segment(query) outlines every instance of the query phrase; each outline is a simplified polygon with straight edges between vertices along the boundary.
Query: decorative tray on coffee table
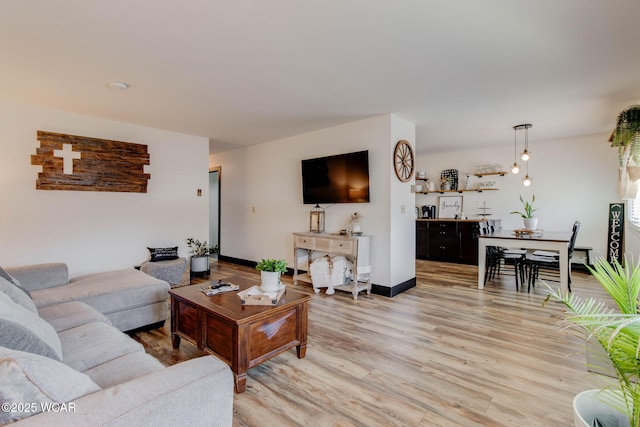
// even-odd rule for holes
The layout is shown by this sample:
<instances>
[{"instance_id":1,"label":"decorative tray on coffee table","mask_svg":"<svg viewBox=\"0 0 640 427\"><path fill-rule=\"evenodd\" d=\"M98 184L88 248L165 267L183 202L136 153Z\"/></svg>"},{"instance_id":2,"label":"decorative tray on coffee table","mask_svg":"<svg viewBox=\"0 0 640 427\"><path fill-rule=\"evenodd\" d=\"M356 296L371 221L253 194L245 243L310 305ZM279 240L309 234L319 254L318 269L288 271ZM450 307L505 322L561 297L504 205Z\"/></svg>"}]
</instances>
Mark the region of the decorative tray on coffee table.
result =
<instances>
[{"instance_id":1,"label":"decorative tray on coffee table","mask_svg":"<svg viewBox=\"0 0 640 427\"><path fill-rule=\"evenodd\" d=\"M285 285L281 285L275 292L264 292L260 286L253 286L237 294L241 301L241 305L276 305L279 301L285 291Z\"/></svg>"}]
</instances>

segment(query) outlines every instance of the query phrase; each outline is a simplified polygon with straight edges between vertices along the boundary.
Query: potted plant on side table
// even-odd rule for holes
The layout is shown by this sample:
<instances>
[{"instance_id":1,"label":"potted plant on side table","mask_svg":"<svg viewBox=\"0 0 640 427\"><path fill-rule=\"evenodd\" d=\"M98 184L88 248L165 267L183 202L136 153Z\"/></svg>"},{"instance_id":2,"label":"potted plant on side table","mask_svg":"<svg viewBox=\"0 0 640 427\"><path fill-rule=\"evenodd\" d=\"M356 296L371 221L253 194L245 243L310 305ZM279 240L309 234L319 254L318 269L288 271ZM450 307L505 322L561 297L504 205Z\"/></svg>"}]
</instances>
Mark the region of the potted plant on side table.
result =
<instances>
[{"instance_id":1,"label":"potted plant on side table","mask_svg":"<svg viewBox=\"0 0 640 427\"><path fill-rule=\"evenodd\" d=\"M262 259L257 264L255 268L261 273L261 287L264 292L275 292L280 288L281 284L280 278L281 274L287 271L287 262L283 259Z\"/></svg>"},{"instance_id":2,"label":"potted plant on side table","mask_svg":"<svg viewBox=\"0 0 640 427\"><path fill-rule=\"evenodd\" d=\"M538 210L538 209L533 208L533 204L535 201L535 195L532 196L531 202L525 201L520 194L520 200L522 203L524 208L523 212L515 211L509 213L514 214L520 215L523 219L525 230L536 230L537 226L538 219L534 216L534 212Z\"/></svg>"},{"instance_id":3,"label":"potted plant on side table","mask_svg":"<svg viewBox=\"0 0 640 427\"><path fill-rule=\"evenodd\" d=\"M191 238L187 238L187 244L190 250L191 258L190 267L191 265L191 275L200 273L209 274L210 270L210 261L209 257L211 253L217 252L217 245L215 248L208 245L207 241L199 242L201 241Z\"/></svg>"},{"instance_id":4,"label":"potted plant on side table","mask_svg":"<svg viewBox=\"0 0 640 427\"><path fill-rule=\"evenodd\" d=\"M620 426L619 418L628 418L628 426L635 427L640 426L640 354L640 316L638 308L638 296L640 292L640 265L626 259L624 267L616 260L612 265L603 258L599 258L589 270L615 302L619 310L619 314L606 307L604 303L593 298L583 300L571 293L552 290L547 284L550 292L546 299L552 298L563 303L569 310L564 313L563 318L583 336L590 340L594 340L599 344L598 348L613 367L619 387L608 387L602 390L591 390L578 394L574 400L574 417L576 427L601 426ZM611 421L617 416L618 420Z\"/></svg>"}]
</instances>

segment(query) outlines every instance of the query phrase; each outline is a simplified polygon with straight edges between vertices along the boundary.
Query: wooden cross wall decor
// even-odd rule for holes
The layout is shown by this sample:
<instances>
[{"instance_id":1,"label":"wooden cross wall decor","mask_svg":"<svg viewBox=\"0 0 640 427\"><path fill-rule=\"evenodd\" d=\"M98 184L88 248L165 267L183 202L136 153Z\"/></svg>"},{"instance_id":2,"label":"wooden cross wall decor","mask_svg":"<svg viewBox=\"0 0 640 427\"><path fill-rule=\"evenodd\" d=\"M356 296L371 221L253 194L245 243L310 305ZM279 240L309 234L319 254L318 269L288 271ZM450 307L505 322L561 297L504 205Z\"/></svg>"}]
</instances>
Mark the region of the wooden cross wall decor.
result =
<instances>
[{"instance_id":1,"label":"wooden cross wall decor","mask_svg":"<svg viewBox=\"0 0 640 427\"><path fill-rule=\"evenodd\" d=\"M37 131L37 138L41 145L31 157L31 165L42 165L42 172L38 173L35 189L44 190L106 191L111 192L135 192L146 193L150 174L144 173L144 166L151 164L146 145L41 131Z\"/></svg>"}]
</instances>

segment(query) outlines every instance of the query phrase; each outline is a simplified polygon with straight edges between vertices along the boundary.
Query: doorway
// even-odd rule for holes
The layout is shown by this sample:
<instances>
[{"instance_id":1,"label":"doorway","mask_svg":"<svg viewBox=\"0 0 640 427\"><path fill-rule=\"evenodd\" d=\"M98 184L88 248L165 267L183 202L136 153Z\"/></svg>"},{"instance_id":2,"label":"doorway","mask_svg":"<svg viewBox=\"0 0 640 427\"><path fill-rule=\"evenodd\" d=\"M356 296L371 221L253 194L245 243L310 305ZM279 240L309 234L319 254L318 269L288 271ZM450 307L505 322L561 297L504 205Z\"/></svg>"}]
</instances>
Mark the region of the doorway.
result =
<instances>
[{"instance_id":1,"label":"doorway","mask_svg":"<svg viewBox=\"0 0 640 427\"><path fill-rule=\"evenodd\" d=\"M211 257L217 259L220 252L220 207L221 171L221 167L216 167L210 168L209 173L209 241L212 246L218 246L218 253L211 254Z\"/></svg>"}]
</instances>

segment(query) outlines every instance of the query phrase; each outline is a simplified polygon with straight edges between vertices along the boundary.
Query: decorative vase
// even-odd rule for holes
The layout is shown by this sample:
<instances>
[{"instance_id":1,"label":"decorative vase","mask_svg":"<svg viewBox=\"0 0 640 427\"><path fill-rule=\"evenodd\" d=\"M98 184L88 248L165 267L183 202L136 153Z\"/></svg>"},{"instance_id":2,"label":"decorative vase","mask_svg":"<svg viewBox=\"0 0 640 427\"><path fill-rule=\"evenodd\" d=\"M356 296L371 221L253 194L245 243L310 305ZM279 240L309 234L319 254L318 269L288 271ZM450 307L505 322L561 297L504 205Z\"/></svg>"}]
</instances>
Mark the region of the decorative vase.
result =
<instances>
[{"instance_id":1,"label":"decorative vase","mask_svg":"<svg viewBox=\"0 0 640 427\"><path fill-rule=\"evenodd\" d=\"M603 425L629 425L628 419L626 415L612 407L611 404L604 403L604 401L616 404L616 400L619 406L624 407L623 399L620 391L608 390L586 390L576 395L573 400L574 422L575 427L590 427L597 416L602 423L606 420L619 420L618 423Z\"/></svg>"},{"instance_id":2,"label":"decorative vase","mask_svg":"<svg viewBox=\"0 0 640 427\"><path fill-rule=\"evenodd\" d=\"M207 256L191 256L191 272L194 273L206 272L210 270L209 257Z\"/></svg>"},{"instance_id":3,"label":"decorative vase","mask_svg":"<svg viewBox=\"0 0 640 427\"><path fill-rule=\"evenodd\" d=\"M278 290L281 286L280 277L280 272L261 271L261 288L263 292L274 292Z\"/></svg>"},{"instance_id":4,"label":"decorative vase","mask_svg":"<svg viewBox=\"0 0 640 427\"><path fill-rule=\"evenodd\" d=\"M525 229L530 230L535 230L537 227L538 219L534 217L535 218L524 218L523 220Z\"/></svg>"}]
</instances>

